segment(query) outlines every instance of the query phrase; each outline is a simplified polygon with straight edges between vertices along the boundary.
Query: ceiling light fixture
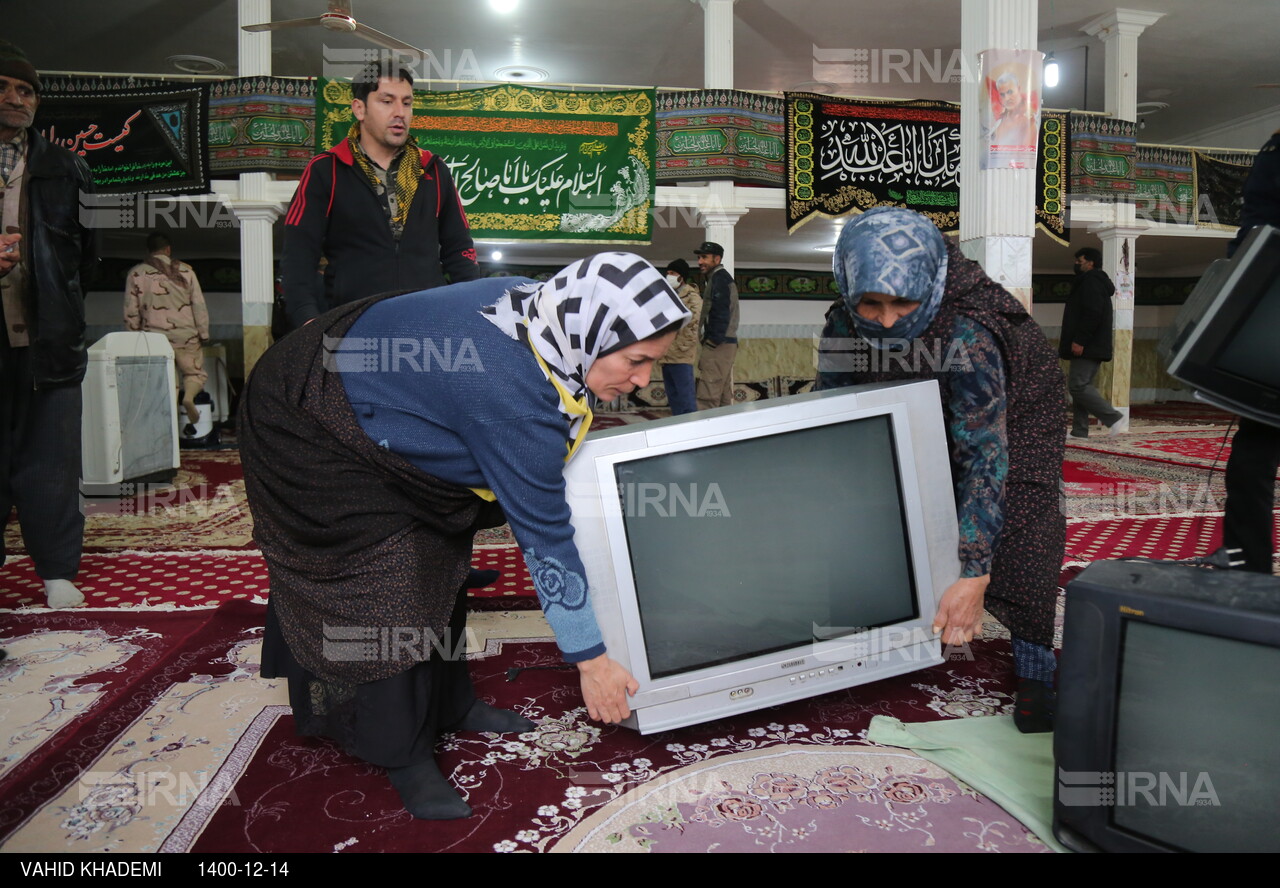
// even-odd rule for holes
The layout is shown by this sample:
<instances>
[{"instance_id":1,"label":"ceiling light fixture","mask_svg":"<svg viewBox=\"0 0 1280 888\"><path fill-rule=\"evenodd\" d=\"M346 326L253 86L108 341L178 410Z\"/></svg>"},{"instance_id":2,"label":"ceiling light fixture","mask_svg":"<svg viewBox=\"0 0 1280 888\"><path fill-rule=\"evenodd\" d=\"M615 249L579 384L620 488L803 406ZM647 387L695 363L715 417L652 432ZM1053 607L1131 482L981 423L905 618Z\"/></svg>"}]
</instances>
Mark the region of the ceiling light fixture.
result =
<instances>
[{"instance_id":1,"label":"ceiling light fixture","mask_svg":"<svg viewBox=\"0 0 1280 888\"><path fill-rule=\"evenodd\" d=\"M1044 86L1047 88L1054 88L1058 86L1060 79L1060 66L1055 57L1054 53L1050 52L1044 64Z\"/></svg>"},{"instance_id":2,"label":"ceiling light fixture","mask_svg":"<svg viewBox=\"0 0 1280 888\"><path fill-rule=\"evenodd\" d=\"M529 83L547 81L551 75L544 69L523 65L509 65L498 68L493 72L496 78L504 81Z\"/></svg>"},{"instance_id":3,"label":"ceiling light fixture","mask_svg":"<svg viewBox=\"0 0 1280 888\"><path fill-rule=\"evenodd\" d=\"M197 75L207 75L220 73L227 70L226 64L214 58L198 55L178 54L169 56L165 60L176 69L185 73Z\"/></svg>"},{"instance_id":4,"label":"ceiling light fixture","mask_svg":"<svg viewBox=\"0 0 1280 888\"><path fill-rule=\"evenodd\" d=\"M503 252L499 250L493 250L490 255L491 260L495 262L501 261L503 257Z\"/></svg>"},{"instance_id":5,"label":"ceiling light fixture","mask_svg":"<svg viewBox=\"0 0 1280 888\"><path fill-rule=\"evenodd\" d=\"M517 9L519 0L489 0L490 7L498 14L509 14L513 12Z\"/></svg>"}]
</instances>

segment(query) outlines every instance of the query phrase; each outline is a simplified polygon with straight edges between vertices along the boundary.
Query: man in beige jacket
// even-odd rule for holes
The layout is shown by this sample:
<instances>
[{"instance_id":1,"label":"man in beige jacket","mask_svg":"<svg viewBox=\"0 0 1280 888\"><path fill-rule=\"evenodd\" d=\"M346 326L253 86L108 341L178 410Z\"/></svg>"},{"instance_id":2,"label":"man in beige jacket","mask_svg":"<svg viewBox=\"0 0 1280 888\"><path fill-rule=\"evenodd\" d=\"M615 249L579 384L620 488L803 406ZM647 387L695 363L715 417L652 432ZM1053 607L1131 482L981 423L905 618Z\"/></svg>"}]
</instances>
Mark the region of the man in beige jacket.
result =
<instances>
[{"instance_id":1,"label":"man in beige jacket","mask_svg":"<svg viewBox=\"0 0 1280 888\"><path fill-rule=\"evenodd\" d=\"M189 422L195 423L199 417L194 397L201 392L208 377L203 367L203 344L209 337L207 308L198 279L189 265L172 258L171 242L164 234L156 232L149 235L147 240L148 258L131 269L127 277L124 301L124 318L128 330L164 333L174 350L179 375L183 406Z\"/></svg>"},{"instance_id":2,"label":"man in beige jacket","mask_svg":"<svg viewBox=\"0 0 1280 888\"><path fill-rule=\"evenodd\" d=\"M666 279L686 308L693 314L693 320L680 331L668 351L658 363L661 368L664 385L672 416L697 411L694 368L697 363L702 301L698 287L689 281L692 271L685 259L679 258L669 264L665 270Z\"/></svg>"}]
</instances>

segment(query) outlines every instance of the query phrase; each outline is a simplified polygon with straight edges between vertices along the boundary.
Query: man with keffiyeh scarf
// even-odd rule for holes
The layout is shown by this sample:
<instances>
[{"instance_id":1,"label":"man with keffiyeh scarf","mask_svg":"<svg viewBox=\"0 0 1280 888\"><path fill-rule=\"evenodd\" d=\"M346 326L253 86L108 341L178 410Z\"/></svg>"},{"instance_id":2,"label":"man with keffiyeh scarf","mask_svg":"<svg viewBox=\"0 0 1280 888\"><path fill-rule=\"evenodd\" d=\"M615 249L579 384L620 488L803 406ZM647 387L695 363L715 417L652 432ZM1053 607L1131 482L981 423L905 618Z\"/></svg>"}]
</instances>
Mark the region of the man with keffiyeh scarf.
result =
<instances>
[{"instance_id":1,"label":"man with keffiyeh scarf","mask_svg":"<svg viewBox=\"0 0 1280 888\"><path fill-rule=\"evenodd\" d=\"M298 327L334 306L383 292L426 289L479 278L479 267L467 220L447 165L439 157L418 146L409 131L412 114L412 77L408 72L374 64L364 69L352 83L354 121L346 139L308 163L286 216L282 266L285 306L291 325ZM327 295L318 268L322 256L327 259L332 292Z\"/></svg>"}]
</instances>

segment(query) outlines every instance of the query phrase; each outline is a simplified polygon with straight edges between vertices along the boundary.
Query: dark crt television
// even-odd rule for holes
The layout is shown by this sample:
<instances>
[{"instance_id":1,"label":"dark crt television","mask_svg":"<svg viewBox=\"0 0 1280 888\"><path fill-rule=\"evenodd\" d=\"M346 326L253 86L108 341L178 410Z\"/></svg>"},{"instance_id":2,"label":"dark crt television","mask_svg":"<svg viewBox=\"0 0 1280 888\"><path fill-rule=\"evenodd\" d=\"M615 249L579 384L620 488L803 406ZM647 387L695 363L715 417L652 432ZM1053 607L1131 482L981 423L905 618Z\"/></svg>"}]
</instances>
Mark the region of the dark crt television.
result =
<instances>
[{"instance_id":1,"label":"dark crt television","mask_svg":"<svg viewBox=\"0 0 1280 888\"><path fill-rule=\"evenodd\" d=\"M1200 400L1270 425L1280 425L1280 230L1270 225L1253 229L1233 258L1217 260L1210 265L1158 346L1169 374L1194 390Z\"/></svg>"},{"instance_id":2,"label":"dark crt television","mask_svg":"<svg viewBox=\"0 0 1280 888\"><path fill-rule=\"evenodd\" d=\"M694 724L909 672L943 662L940 643L931 626L938 597L959 574L956 508L937 384L931 381L854 387L793 396L641 423L590 434L564 472L576 543L586 568L590 599L611 657L626 667L640 684L627 725L644 734Z\"/></svg>"},{"instance_id":3,"label":"dark crt television","mask_svg":"<svg viewBox=\"0 0 1280 888\"><path fill-rule=\"evenodd\" d=\"M1280 637L1280 578L1249 572L1200 568L1169 562L1111 561L1093 563L1068 585L1054 739L1055 775L1054 834L1073 850L1235 852L1280 851Z\"/></svg>"}]
</instances>

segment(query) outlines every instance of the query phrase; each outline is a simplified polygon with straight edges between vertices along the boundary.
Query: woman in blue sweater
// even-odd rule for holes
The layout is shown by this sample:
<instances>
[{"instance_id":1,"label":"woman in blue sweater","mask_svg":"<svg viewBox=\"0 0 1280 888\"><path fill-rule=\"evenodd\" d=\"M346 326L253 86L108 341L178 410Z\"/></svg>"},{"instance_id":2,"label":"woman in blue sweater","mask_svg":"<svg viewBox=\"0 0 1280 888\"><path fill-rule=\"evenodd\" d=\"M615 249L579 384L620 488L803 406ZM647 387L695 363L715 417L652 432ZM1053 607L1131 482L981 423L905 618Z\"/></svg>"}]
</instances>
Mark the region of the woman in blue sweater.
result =
<instances>
[{"instance_id":1,"label":"woman in blue sweater","mask_svg":"<svg viewBox=\"0 0 1280 888\"><path fill-rule=\"evenodd\" d=\"M577 665L589 716L612 724L628 716L627 694L637 691L636 681L606 653L591 607L564 496L563 468L591 424L590 396L608 401L648 383L650 370L690 315L657 271L639 256L612 252L577 262L547 281L488 279L343 305L285 338L260 359L242 397L241 450L256 536L270 570L271 600L264 644L263 675L287 678L299 733L332 737L355 756L386 768L408 811L423 819L455 818L471 813L434 765L436 735L453 730L521 731L533 728L525 718L475 700L460 648L465 629L465 582L475 529L508 521L524 553L541 604L566 661Z\"/></svg>"}]
</instances>

